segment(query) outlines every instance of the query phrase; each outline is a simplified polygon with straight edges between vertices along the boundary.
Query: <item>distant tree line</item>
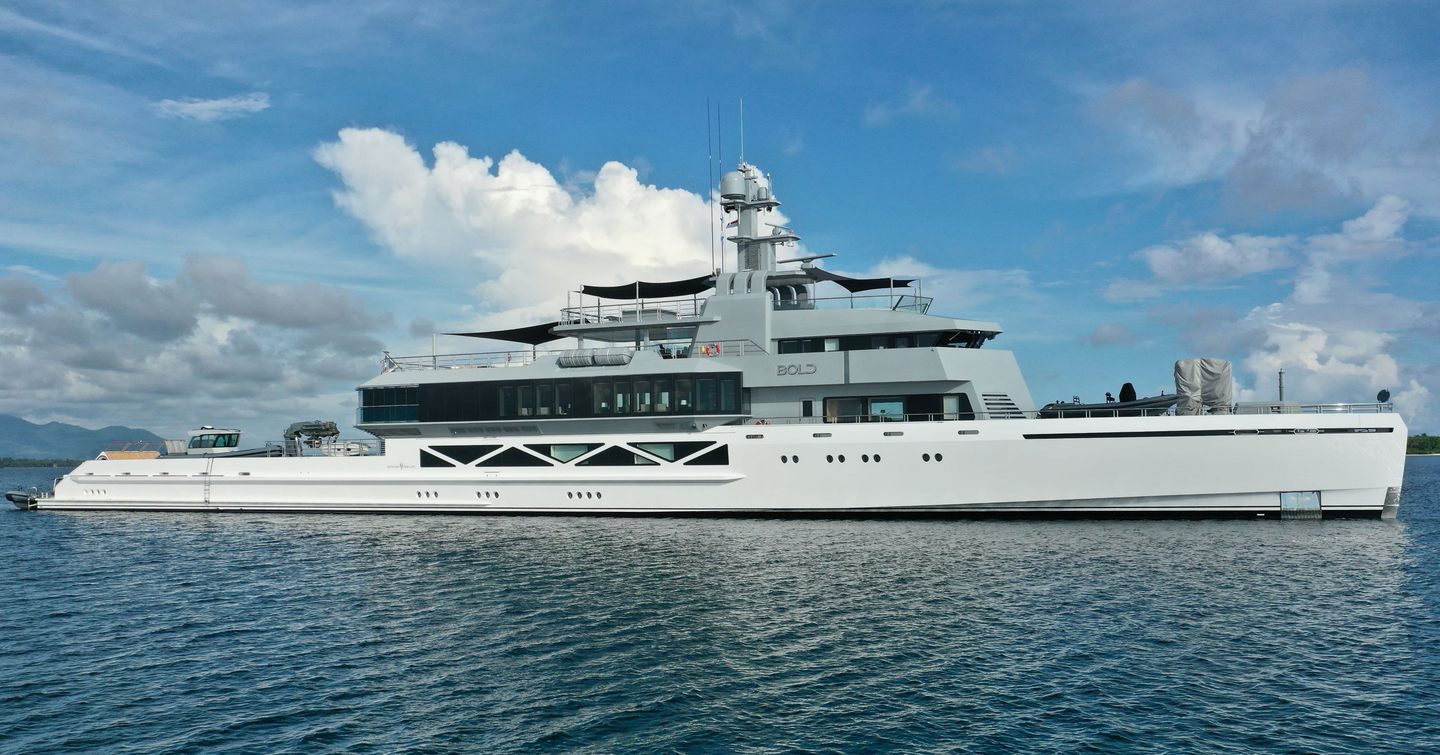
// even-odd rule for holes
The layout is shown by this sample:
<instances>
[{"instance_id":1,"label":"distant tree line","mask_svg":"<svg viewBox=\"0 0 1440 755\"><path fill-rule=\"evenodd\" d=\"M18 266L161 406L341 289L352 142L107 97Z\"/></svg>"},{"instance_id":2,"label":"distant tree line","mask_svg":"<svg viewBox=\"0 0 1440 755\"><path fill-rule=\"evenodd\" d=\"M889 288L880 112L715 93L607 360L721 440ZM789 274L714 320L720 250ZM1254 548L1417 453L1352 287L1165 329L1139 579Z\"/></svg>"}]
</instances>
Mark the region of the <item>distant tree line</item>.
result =
<instances>
[{"instance_id":1,"label":"distant tree line","mask_svg":"<svg viewBox=\"0 0 1440 755\"><path fill-rule=\"evenodd\" d=\"M73 467L81 464L80 460L68 459L41 459L6 457L0 457L0 468L35 467Z\"/></svg>"},{"instance_id":2,"label":"distant tree line","mask_svg":"<svg viewBox=\"0 0 1440 755\"><path fill-rule=\"evenodd\" d=\"M1431 436L1427 434L1414 435L1408 438L1407 453L1414 454L1440 454L1440 436Z\"/></svg>"}]
</instances>

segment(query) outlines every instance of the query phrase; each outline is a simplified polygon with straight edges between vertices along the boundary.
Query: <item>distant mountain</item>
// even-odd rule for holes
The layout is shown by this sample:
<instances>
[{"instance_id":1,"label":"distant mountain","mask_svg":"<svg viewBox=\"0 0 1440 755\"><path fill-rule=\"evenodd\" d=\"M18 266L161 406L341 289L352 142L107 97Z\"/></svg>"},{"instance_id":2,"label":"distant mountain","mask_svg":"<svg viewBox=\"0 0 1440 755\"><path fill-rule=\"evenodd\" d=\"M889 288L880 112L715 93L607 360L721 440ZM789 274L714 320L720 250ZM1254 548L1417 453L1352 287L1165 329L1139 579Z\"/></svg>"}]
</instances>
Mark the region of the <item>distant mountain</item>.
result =
<instances>
[{"instance_id":1,"label":"distant mountain","mask_svg":"<svg viewBox=\"0 0 1440 755\"><path fill-rule=\"evenodd\" d=\"M158 436L146 430L119 426L110 426L95 430L58 422L51 422L43 425L31 423L16 416L0 414L0 457L64 459L88 459L94 457L112 442L139 440L162 440Z\"/></svg>"}]
</instances>

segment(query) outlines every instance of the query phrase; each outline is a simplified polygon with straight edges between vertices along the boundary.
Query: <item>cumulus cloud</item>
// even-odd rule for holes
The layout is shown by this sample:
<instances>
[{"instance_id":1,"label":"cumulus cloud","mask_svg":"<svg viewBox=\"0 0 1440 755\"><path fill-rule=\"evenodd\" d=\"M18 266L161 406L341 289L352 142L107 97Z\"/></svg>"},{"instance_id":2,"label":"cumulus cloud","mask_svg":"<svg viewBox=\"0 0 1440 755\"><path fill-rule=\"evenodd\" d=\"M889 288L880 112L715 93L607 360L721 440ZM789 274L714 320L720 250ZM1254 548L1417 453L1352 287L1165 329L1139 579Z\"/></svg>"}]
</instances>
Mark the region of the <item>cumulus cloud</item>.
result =
<instances>
[{"instance_id":1,"label":"cumulus cloud","mask_svg":"<svg viewBox=\"0 0 1440 755\"><path fill-rule=\"evenodd\" d=\"M1151 279L1123 279L1112 282L1104 294L1110 301L1124 301L1158 297L1168 290L1208 285L1292 265L1294 261L1291 252L1296 240L1290 236L1277 237L1240 234L1223 237L1213 232L1205 232L1177 242L1148 247L1133 255L1147 265Z\"/></svg>"},{"instance_id":2,"label":"cumulus cloud","mask_svg":"<svg viewBox=\"0 0 1440 755\"><path fill-rule=\"evenodd\" d=\"M1170 90L1143 79L1128 80L1100 93L1089 103L1088 112L1093 119L1124 136L1132 148L1146 155L1150 162L1149 169L1138 177L1140 183L1185 183L1214 177L1234 162L1244 149L1247 127L1254 118L1253 106L1234 105L1212 97L1191 96Z\"/></svg>"},{"instance_id":3,"label":"cumulus cloud","mask_svg":"<svg viewBox=\"0 0 1440 755\"><path fill-rule=\"evenodd\" d=\"M193 98L160 100L154 104L156 113L163 117L187 119L205 122L210 122L234 119L260 112L270 107L269 95L265 92L252 92L215 99L205 99Z\"/></svg>"},{"instance_id":4,"label":"cumulus cloud","mask_svg":"<svg viewBox=\"0 0 1440 755\"><path fill-rule=\"evenodd\" d=\"M1170 89L1144 79L1132 79L1099 92L1091 98L1088 111L1093 121L1116 133L1141 162L1131 181L1139 185L1175 186L1218 180L1230 207L1242 214L1288 210L1325 211L1397 192L1413 198L1426 215L1440 215L1440 187L1432 180L1440 161L1434 116L1417 118L1413 98L1404 102L1358 68L1344 68L1282 81L1263 97L1246 97L1231 90Z\"/></svg>"},{"instance_id":5,"label":"cumulus cloud","mask_svg":"<svg viewBox=\"0 0 1440 755\"><path fill-rule=\"evenodd\" d=\"M1312 236L1307 241L1305 253L1307 260L1297 278L1294 296L1298 302L1319 303L1327 299L1332 284L1330 271L1333 267L1347 263L1385 259L1406 253L1410 246L1400 234L1413 208L1409 202L1393 195L1387 195L1380 198L1372 208L1362 216L1345 222L1339 233Z\"/></svg>"},{"instance_id":6,"label":"cumulus cloud","mask_svg":"<svg viewBox=\"0 0 1440 755\"><path fill-rule=\"evenodd\" d=\"M0 277L0 361L13 366L0 386L0 412L76 421L92 418L102 424L128 424L174 432L201 421L239 424L248 421L276 422L273 417L322 413L344 420L353 405L353 385L375 373L381 348L374 332L390 323L388 315L374 312L340 289L308 283L294 284L257 281L242 262L191 256L173 278L153 277L141 263L105 261L90 271L69 275L63 283L41 286L18 275Z\"/></svg>"},{"instance_id":7,"label":"cumulus cloud","mask_svg":"<svg viewBox=\"0 0 1440 755\"><path fill-rule=\"evenodd\" d=\"M863 111L862 124L868 127L879 127L886 126L899 119L946 119L956 117L960 111L958 105L936 94L932 86L911 83L903 95L893 100L868 104Z\"/></svg>"},{"instance_id":8,"label":"cumulus cloud","mask_svg":"<svg viewBox=\"0 0 1440 755\"><path fill-rule=\"evenodd\" d=\"M1275 269L1291 263L1287 249L1294 242L1292 237L1273 237L1238 234L1223 239L1214 233L1202 233L1175 245L1162 245L1149 247L1138 254L1158 281L1169 284L1188 284L1220 281Z\"/></svg>"},{"instance_id":9,"label":"cumulus cloud","mask_svg":"<svg viewBox=\"0 0 1440 755\"><path fill-rule=\"evenodd\" d=\"M1116 282L1160 292L1173 291L1186 275L1208 275L1212 278L1270 267L1275 249L1284 250L1288 263L1297 267L1288 296L1240 315L1212 309L1174 312L1174 305L1156 314L1157 319L1185 328L1187 344L1198 352L1235 355L1242 400L1274 399L1277 371L1286 370L1287 398L1307 402L1369 402L1381 388L1389 389L1406 419L1421 427L1434 426L1433 406L1425 375L1438 367L1420 360L1405 364L1396 356L1402 344L1411 353L1433 353L1440 340L1440 328L1433 327L1437 303L1411 300L1375 289L1369 269L1382 261L1413 253L1419 247L1402 235L1412 205L1388 194L1362 215L1345 222L1337 233L1316 234L1300 239L1285 237L1249 237L1252 254L1236 254L1237 244L1214 246L1223 252L1205 254L1203 246L1181 244L1165 249L1191 249L1193 256L1177 258L1167 255L1145 257L1155 275L1151 280Z\"/></svg>"},{"instance_id":10,"label":"cumulus cloud","mask_svg":"<svg viewBox=\"0 0 1440 755\"><path fill-rule=\"evenodd\" d=\"M169 341L188 334L197 325L198 309L196 301L174 281L162 282L147 276L144 264L137 262L116 262L104 261L92 271L70 275L68 279L69 293L79 302L104 317L113 328L154 341Z\"/></svg>"},{"instance_id":11,"label":"cumulus cloud","mask_svg":"<svg viewBox=\"0 0 1440 755\"><path fill-rule=\"evenodd\" d=\"M564 299L563 290L583 283L612 284L636 279L659 280L696 276L710 270L710 207L700 194L641 183L637 170L617 162L606 162L588 183L568 188L546 168L514 150L499 160L472 157L465 147L448 141L434 146L432 166L398 134L385 130L348 128L315 151L315 159L338 175L344 186L333 195L338 206L365 224L377 241L401 257L451 266L476 264L481 313L506 313L499 325L520 324L526 317L549 317Z\"/></svg>"},{"instance_id":12,"label":"cumulus cloud","mask_svg":"<svg viewBox=\"0 0 1440 755\"><path fill-rule=\"evenodd\" d=\"M1106 298L1114 302L1156 297L1172 290L1203 286L1297 265L1294 298L1302 303L1323 303L1332 287L1331 270L1340 265L1398 257L1408 253L1412 247L1400 234L1413 208L1408 201L1393 195L1383 195L1364 215L1345 221L1338 233L1316 234L1300 240L1295 237L1236 234L1224 237L1214 232L1201 233L1178 242L1147 247L1133 256L1145 263L1151 275L1150 279L1122 279L1112 282L1106 289Z\"/></svg>"},{"instance_id":13,"label":"cumulus cloud","mask_svg":"<svg viewBox=\"0 0 1440 755\"><path fill-rule=\"evenodd\" d=\"M1244 400L1267 400L1276 396L1273 387L1282 368L1286 372L1287 398L1311 402L1370 402L1380 389L1389 389L1398 409L1411 420L1429 421L1431 393L1412 370L1405 370L1389 352L1396 340L1392 334L1367 328L1364 323L1351 326L1341 323L1317 323L1301 321L1307 314L1283 302L1252 310L1239 325L1259 337L1260 343L1240 363L1251 379L1250 385L1242 388L1240 398Z\"/></svg>"}]
</instances>

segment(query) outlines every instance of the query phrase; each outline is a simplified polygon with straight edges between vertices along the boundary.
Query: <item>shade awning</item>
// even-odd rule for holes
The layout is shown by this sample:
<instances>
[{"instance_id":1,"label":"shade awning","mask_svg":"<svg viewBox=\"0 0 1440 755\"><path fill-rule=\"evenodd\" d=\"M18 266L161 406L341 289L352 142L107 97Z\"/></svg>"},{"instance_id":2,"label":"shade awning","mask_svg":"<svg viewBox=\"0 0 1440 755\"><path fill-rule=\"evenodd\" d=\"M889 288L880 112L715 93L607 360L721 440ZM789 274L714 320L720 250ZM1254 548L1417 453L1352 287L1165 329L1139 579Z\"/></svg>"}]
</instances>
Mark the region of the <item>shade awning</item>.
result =
<instances>
[{"instance_id":1,"label":"shade awning","mask_svg":"<svg viewBox=\"0 0 1440 755\"><path fill-rule=\"evenodd\" d=\"M698 277L677 281L655 282L638 281L615 286L601 286L583 285L582 293L600 298L615 299L664 298L697 294L714 287L714 277L708 274Z\"/></svg>"},{"instance_id":2,"label":"shade awning","mask_svg":"<svg viewBox=\"0 0 1440 755\"><path fill-rule=\"evenodd\" d=\"M503 330L481 332L447 333L447 335L472 337L537 345L565 338L567 336L555 335L551 331L560 324L559 320L554 322Z\"/></svg>"},{"instance_id":3,"label":"shade awning","mask_svg":"<svg viewBox=\"0 0 1440 755\"><path fill-rule=\"evenodd\" d=\"M819 268L810 268L809 271L816 279L834 282L843 287L852 293L898 287L909 287L914 283L915 279L885 277L886 278L858 278L841 275Z\"/></svg>"}]
</instances>

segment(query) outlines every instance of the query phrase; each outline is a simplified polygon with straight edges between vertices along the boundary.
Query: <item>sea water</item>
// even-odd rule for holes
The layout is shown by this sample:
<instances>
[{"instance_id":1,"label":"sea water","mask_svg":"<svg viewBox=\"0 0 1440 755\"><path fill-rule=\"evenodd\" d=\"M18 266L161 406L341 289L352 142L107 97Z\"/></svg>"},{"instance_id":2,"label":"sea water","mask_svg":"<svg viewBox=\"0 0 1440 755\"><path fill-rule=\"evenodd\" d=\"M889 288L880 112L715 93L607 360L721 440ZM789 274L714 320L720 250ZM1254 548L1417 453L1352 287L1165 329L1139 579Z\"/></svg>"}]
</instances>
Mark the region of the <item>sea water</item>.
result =
<instances>
[{"instance_id":1,"label":"sea water","mask_svg":"<svg viewBox=\"0 0 1440 755\"><path fill-rule=\"evenodd\" d=\"M1399 521L997 521L669 519L5 512L0 515L0 752L619 751L906 751L1435 752L1440 743L1440 457L1409 459ZM5 488L47 483L57 470L0 470Z\"/></svg>"}]
</instances>

